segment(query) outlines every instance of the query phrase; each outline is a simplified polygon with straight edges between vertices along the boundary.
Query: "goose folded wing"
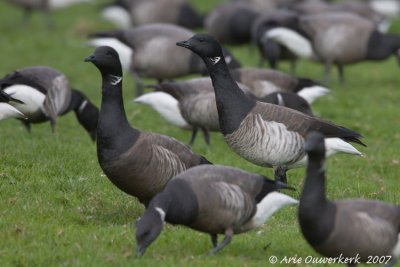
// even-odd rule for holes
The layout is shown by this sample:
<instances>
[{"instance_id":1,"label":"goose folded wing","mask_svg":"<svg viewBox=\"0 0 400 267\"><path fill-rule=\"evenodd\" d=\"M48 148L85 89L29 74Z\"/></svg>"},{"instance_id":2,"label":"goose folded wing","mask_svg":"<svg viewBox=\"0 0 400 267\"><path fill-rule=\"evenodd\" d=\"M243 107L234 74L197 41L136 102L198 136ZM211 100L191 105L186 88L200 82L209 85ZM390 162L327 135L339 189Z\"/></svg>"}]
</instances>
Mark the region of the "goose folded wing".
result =
<instances>
[{"instance_id":1,"label":"goose folded wing","mask_svg":"<svg viewBox=\"0 0 400 267\"><path fill-rule=\"evenodd\" d=\"M289 131L294 131L305 137L309 131L317 131L322 133L327 138L333 138L335 137L340 138L348 142L353 142L365 146L365 144L360 141L361 135L357 132L341 126L336 125L328 121L315 117L311 117L300 112L281 106L265 103L258 102L251 112L260 114L265 121L273 121L284 124Z\"/></svg>"},{"instance_id":2,"label":"goose folded wing","mask_svg":"<svg viewBox=\"0 0 400 267\"><path fill-rule=\"evenodd\" d=\"M54 79L52 85L48 91L44 103L43 108L44 113L53 121L55 121L57 116L65 111L68 106L70 102L71 96L71 90L67 79L64 75L60 75Z\"/></svg>"}]
</instances>

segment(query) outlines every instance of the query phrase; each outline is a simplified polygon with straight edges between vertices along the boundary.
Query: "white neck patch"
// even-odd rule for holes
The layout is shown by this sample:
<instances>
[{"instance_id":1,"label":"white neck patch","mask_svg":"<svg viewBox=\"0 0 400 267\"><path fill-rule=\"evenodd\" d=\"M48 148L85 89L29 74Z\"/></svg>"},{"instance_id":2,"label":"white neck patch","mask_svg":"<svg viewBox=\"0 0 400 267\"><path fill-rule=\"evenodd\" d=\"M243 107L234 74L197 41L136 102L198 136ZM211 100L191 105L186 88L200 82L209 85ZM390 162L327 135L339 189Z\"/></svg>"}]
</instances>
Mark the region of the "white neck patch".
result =
<instances>
[{"instance_id":1,"label":"white neck patch","mask_svg":"<svg viewBox=\"0 0 400 267\"><path fill-rule=\"evenodd\" d=\"M214 65L218 63L220 61L221 57L215 57L213 58L209 58L212 64Z\"/></svg>"},{"instance_id":2,"label":"white neck patch","mask_svg":"<svg viewBox=\"0 0 400 267\"><path fill-rule=\"evenodd\" d=\"M113 85L116 85L120 83L122 81L122 77L121 76L111 75L110 74L111 80L111 82L109 82Z\"/></svg>"},{"instance_id":3,"label":"white neck patch","mask_svg":"<svg viewBox=\"0 0 400 267\"><path fill-rule=\"evenodd\" d=\"M80 105L78 109L79 113L81 113L88 103L88 101L86 100L84 100L81 105Z\"/></svg>"},{"instance_id":4,"label":"white neck patch","mask_svg":"<svg viewBox=\"0 0 400 267\"><path fill-rule=\"evenodd\" d=\"M164 210L158 207L155 208L155 209L160 215L162 221L164 222L165 220L165 216L166 214Z\"/></svg>"}]
</instances>

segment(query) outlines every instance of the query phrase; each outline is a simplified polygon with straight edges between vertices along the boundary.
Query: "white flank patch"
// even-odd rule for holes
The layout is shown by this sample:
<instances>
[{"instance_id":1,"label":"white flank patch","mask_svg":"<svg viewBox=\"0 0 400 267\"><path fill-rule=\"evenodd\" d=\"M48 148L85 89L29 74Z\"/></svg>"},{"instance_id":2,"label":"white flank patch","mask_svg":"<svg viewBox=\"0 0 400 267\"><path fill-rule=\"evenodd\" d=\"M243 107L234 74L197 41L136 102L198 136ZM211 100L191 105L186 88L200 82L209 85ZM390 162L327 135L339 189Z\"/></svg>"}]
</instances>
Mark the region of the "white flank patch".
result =
<instances>
[{"instance_id":1,"label":"white flank patch","mask_svg":"<svg viewBox=\"0 0 400 267\"><path fill-rule=\"evenodd\" d=\"M89 41L88 44L96 47L103 46L109 46L115 49L119 55L119 56L123 70L125 71L129 70L131 63L132 56L133 50L128 46L118 40L114 38L96 38Z\"/></svg>"},{"instance_id":2,"label":"white flank patch","mask_svg":"<svg viewBox=\"0 0 400 267\"><path fill-rule=\"evenodd\" d=\"M7 103L0 103L0 120L3 120L13 118L25 118L24 114L12 106Z\"/></svg>"},{"instance_id":3,"label":"white flank patch","mask_svg":"<svg viewBox=\"0 0 400 267\"><path fill-rule=\"evenodd\" d=\"M387 19L383 19L377 26L378 31L382 33L387 33L391 25L391 21L390 21Z\"/></svg>"},{"instance_id":4,"label":"white flank patch","mask_svg":"<svg viewBox=\"0 0 400 267\"><path fill-rule=\"evenodd\" d=\"M325 138L326 156L328 157L335 154L339 153L343 153L357 155L361 156L363 154L360 152L350 144L339 138Z\"/></svg>"},{"instance_id":5,"label":"white flank patch","mask_svg":"<svg viewBox=\"0 0 400 267\"><path fill-rule=\"evenodd\" d=\"M74 4L81 3L89 3L94 1L92 0L49 0L49 3L50 9L58 9L66 7Z\"/></svg>"},{"instance_id":6,"label":"white flank patch","mask_svg":"<svg viewBox=\"0 0 400 267\"><path fill-rule=\"evenodd\" d=\"M392 253L396 258L400 256L400 234L398 234L398 238L396 246L394 248Z\"/></svg>"},{"instance_id":7,"label":"white flank patch","mask_svg":"<svg viewBox=\"0 0 400 267\"><path fill-rule=\"evenodd\" d=\"M105 20L109 21L119 28L129 28L132 24L131 20L130 15L124 8L117 6L111 6L103 9L101 15Z\"/></svg>"},{"instance_id":8,"label":"white flank patch","mask_svg":"<svg viewBox=\"0 0 400 267\"><path fill-rule=\"evenodd\" d=\"M110 74L111 80L111 82L109 82L113 85L116 85L120 83L122 81L122 77L121 76L111 75Z\"/></svg>"},{"instance_id":9,"label":"white flank patch","mask_svg":"<svg viewBox=\"0 0 400 267\"><path fill-rule=\"evenodd\" d=\"M299 201L287 195L277 192L272 192L265 196L260 203L257 204L257 210L255 214L252 219L253 223L253 227L258 227L265 223L275 212L286 206L290 205L294 205L299 203Z\"/></svg>"},{"instance_id":10,"label":"white flank patch","mask_svg":"<svg viewBox=\"0 0 400 267\"><path fill-rule=\"evenodd\" d=\"M396 0L372 0L374 1L370 1L370 5L373 10L376 11L376 12L388 17L395 17L399 15L400 11L400 3Z\"/></svg>"},{"instance_id":11,"label":"white flank patch","mask_svg":"<svg viewBox=\"0 0 400 267\"><path fill-rule=\"evenodd\" d=\"M135 102L149 105L163 117L167 121L173 125L178 126L176 127L187 129L191 129L191 126L187 122L182 116L179 108L179 104L177 100L169 94L162 92L151 92L134 99Z\"/></svg>"},{"instance_id":12,"label":"white flank patch","mask_svg":"<svg viewBox=\"0 0 400 267\"><path fill-rule=\"evenodd\" d=\"M14 85L6 88L4 91L9 94L13 97L25 103L23 104L12 102L9 103L22 113L28 117L42 111L44 101L46 96L34 88L29 86L23 85Z\"/></svg>"},{"instance_id":13,"label":"white flank patch","mask_svg":"<svg viewBox=\"0 0 400 267\"><path fill-rule=\"evenodd\" d=\"M215 57L213 58L209 58L213 65L215 65L216 64L220 61L221 57Z\"/></svg>"},{"instance_id":14,"label":"white flank patch","mask_svg":"<svg viewBox=\"0 0 400 267\"><path fill-rule=\"evenodd\" d=\"M315 85L317 86L306 87L299 91L297 94L303 98L310 104L311 104L318 98L327 95L330 91L330 90L324 87Z\"/></svg>"},{"instance_id":15,"label":"white flank patch","mask_svg":"<svg viewBox=\"0 0 400 267\"><path fill-rule=\"evenodd\" d=\"M164 210L158 207L155 208L155 209L160 215L162 221L163 221L164 223L165 219L166 214Z\"/></svg>"},{"instance_id":16,"label":"white flank patch","mask_svg":"<svg viewBox=\"0 0 400 267\"><path fill-rule=\"evenodd\" d=\"M298 33L294 31L287 28L282 27L278 27L273 29L266 32L264 37L271 39L288 48L291 52L300 57L310 59L316 58L310 41Z\"/></svg>"}]
</instances>

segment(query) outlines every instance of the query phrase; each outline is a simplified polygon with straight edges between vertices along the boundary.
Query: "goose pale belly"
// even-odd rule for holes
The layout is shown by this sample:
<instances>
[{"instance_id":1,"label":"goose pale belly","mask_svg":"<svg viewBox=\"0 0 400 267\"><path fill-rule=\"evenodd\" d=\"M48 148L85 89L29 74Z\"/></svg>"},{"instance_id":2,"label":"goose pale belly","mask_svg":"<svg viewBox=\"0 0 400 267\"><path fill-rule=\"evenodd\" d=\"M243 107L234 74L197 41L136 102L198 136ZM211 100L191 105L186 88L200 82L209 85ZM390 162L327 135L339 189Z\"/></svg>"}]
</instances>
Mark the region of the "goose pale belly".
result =
<instances>
[{"instance_id":1,"label":"goose pale belly","mask_svg":"<svg viewBox=\"0 0 400 267\"><path fill-rule=\"evenodd\" d=\"M288 130L284 124L272 121L266 121L258 114L249 114L242 122L238 128L233 133L225 135L225 139L229 146L238 154L242 157L255 164L266 167L281 166L286 166L288 167L305 157L304 147L304 139L300 134Z\"/></svg>"}]
</instances>

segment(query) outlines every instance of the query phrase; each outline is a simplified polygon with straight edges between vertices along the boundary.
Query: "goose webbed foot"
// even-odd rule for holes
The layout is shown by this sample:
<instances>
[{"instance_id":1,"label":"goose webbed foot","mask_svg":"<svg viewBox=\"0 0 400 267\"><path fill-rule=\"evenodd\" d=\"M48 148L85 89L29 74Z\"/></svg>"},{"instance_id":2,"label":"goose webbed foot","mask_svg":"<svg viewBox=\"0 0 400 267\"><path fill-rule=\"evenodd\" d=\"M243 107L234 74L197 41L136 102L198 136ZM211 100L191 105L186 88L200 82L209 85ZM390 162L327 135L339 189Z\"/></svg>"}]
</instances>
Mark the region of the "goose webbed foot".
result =
<instances>
[{"instance_id":1,"label":"goose webbed foot","mask_svg":"<svg viewBox=\"0 0 400 267\"><path fill-rule=\"evenodd\" d=\"M231 242L233 234L233 230L231 229L227 229L225 232L225 237L223 241L219 244L218 245L216 241L216 237L215 240L216 246L212 245L214 246L207 254L207 256L210 256L215 254L221 250L227 245ZM212 241L214 244L213 236L214 235L211 235Z\"/></svg>"},{"instance_id":2,"label":"goose webbed foot","mask_svg":"<svg viewBox=\"0 0 400 267\"><path fill-rule=\"evenodd\" d=\"M285 183L287 183L287 178L286 171L287 171L286 167L280 166L276 167L274 167L274 172L275 180L278 181Z\"/></svg>"}]
</instances>

